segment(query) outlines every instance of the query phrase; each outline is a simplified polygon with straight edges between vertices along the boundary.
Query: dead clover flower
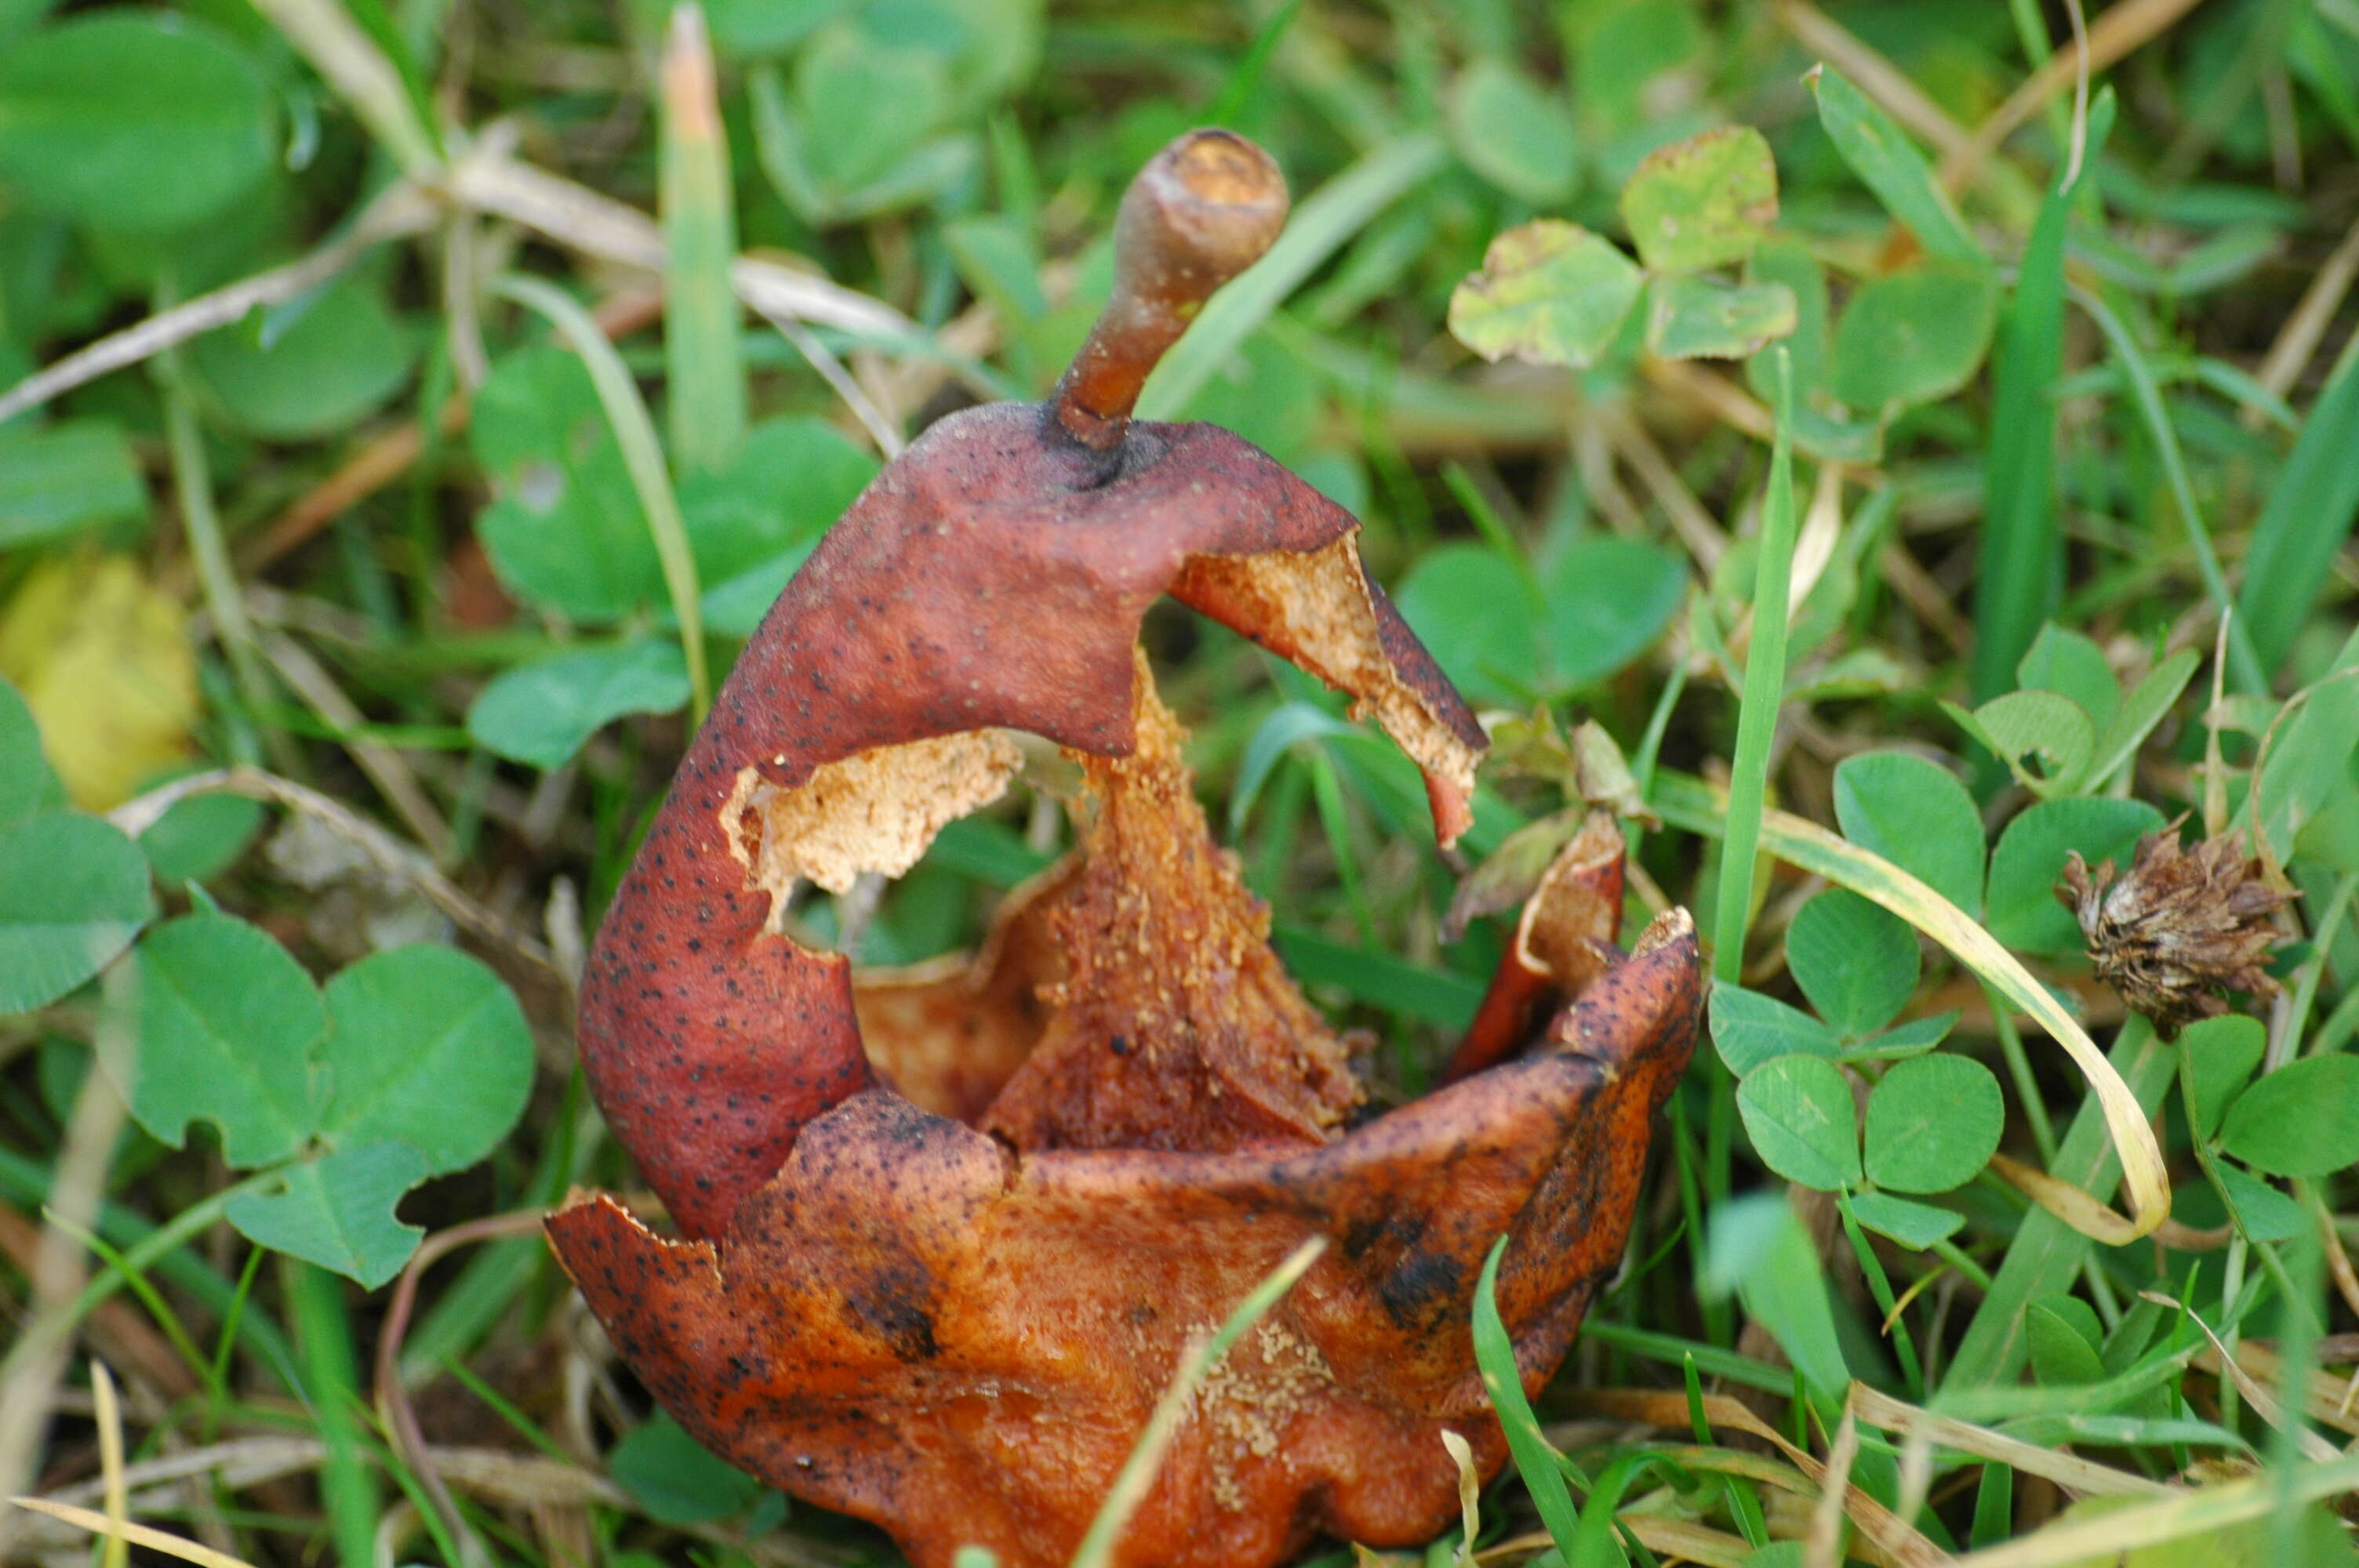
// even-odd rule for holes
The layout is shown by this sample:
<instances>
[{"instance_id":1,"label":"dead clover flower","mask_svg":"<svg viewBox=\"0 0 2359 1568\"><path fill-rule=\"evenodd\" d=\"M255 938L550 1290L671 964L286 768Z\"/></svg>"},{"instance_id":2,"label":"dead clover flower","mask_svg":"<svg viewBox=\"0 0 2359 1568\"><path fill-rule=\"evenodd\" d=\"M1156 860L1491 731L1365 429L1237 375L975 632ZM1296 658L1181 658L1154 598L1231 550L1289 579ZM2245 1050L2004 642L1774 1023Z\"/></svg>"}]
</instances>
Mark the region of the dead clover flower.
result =
<instances>
[{"instance_id":1,"label":"dead clover flower","mask_svg":"<svg viewBox=\"0 0 2359 1568\"><path fill-rule=\"evenodd\" d=\"M2223 989L2272 997L2278 988L2263 965L2281 936L2268 918L2293 897L2267 885L2240 830L2223 833L2184 849L2175 823L2141 838L2127 874L2119 874L2110 859L2092 871L2078 851L2070 852L2055 893L2078 919L2096 975L2115 988L2128 1006L2151 1018L2163 1039L2174 1039L2183 1024L2227 1012Z\"/></svg>"},{"instance_id":2,"label":"dead clover flower","mask_svg":"<svg viewBox=\"0 0 2359 1568\"><path fill-rule=\"evenodd\" d=\"M1167 594L1343 689L1423 769L1439 841L1464 831L1483 730L1358 558L1356 521L1261 451L1215 426L1131 420L1144 377L1215 287L1265 251L1284 219L1284 183L1262 150L1225 132L1196 131L1158 155L1121 206L1115 297L1050 402L973 407L934 424L854 502L780 597L718 695L603 923L582 984L578 1038L591 1090L678 1227L660 1236L607 1197L584 1195L549 1220L549 1237L588 1304L653 1397L709 1448L794 1496L885 1525L919 1568L948 1568L961 1545L986 1546L1009 1568L1066 1563L1190 1346L1309 1237L1329 1249L1205 1384L1113 1556L1138 1568L1268 1568L1325 1532L1379 1547L1422 1542L1460 1512L1451 1433L1494 1475L1506 1448L1471 1349L1470 1303L1492 1242L1508 1238L1495 1299L1529 1389L1550 1377L1625 1245L1653 1119L1690 1058L1703 995L1693 922L1669 910L1621 952L1623 841L1605 816L1579 831L1538 880L1485 1001L1435 1093L1371 1117L1341 1036L1296 989L1269 944L1269 915L1213 839L1136 640L1147 607ZM1024 762L1014 732L1058 741L1083 775L1078 852L1009 895L976 957L880 977L797 944L780 916L791 890L907 871L945 823L995 798Z\"/></svg>"}]
</instances>

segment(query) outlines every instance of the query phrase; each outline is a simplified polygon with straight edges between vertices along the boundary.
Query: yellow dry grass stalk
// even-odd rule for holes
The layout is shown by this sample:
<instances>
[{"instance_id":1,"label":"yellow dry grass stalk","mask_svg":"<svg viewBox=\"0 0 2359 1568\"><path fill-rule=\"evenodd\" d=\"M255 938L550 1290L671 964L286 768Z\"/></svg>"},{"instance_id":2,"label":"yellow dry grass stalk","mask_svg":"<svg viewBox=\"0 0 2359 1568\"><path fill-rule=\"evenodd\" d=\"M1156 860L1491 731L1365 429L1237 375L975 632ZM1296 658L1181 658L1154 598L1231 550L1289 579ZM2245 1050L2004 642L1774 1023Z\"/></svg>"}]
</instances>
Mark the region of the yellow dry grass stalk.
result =
<instances>
[{"instance_id":1,"label":"yellow dry grass stalk","mask_svg":"<svg viewBox=\"0 0 2359 1568\"><path fill-rule=\"evenodd\" d=\"M206 1568L254 1568L244 1560L166 1531L86 1509L38 1497L20 1496L10 1499L16 1506L48 1516L127 1546L142 1546Z\"/></svg>"}]
</instances>

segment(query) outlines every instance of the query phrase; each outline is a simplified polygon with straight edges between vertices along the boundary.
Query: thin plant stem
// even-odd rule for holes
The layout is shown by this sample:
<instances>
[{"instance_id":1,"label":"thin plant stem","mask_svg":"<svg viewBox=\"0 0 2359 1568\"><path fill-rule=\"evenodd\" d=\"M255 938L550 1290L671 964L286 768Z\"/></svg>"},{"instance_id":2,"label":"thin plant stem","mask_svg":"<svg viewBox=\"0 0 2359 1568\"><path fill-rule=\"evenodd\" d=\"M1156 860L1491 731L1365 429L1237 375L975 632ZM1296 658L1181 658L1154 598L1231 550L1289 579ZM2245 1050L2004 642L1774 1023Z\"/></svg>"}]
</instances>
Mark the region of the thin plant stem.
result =
<instances>
[{"instance_id":1,"label":"thin plant stem","mask_svg":"<svg viewBox=\"0 0 2359 1568\"><path fill-rule=\"evenodd\" d=\"M2248 1258L2248 1243L2241 1229L2228 1243L2224 1259L2219 1315L2224 1356L2233 1357L2242 1334L2234 1303L2244 1292L2245 1269ZM2232 1432L2237 1430L2240 1397L2234 1380L2223 1376L2218 1388L2219 1422Z\"/></svg>"},{"instance_id":2,"label":"thin plant stem","mask_svg":"<svg viewBox=\"0 0 2359 1568\"><path fill-rule=\"evenodd\" d=\"M1651 794L1653 776L1672 714L1684 693L1689 676L1689 662L1684 652L1671 662L1669 672L1631 762L1631 772L1641 799ZM1637 863L1645 839L1645 827L1634 823L1625 825L1625 853L1632 864Z\"/></svg>"},{"instance_id":3,"label":"thin plant stem","mask_svg":"<svg viewBox=\"0 0 2359 1568\"><path fill-rule=\"evenodd\" d=\"M1885 1270L1857 1220L1847 1193L1838 1190L1834 1195L1843 1228L1878 1311L1889 1324L1890 1336L1903 1378L1916 1399L1923 1399L1926 1390L1924 1372L1906 1323L1897 1306L1896 1298Z\"/></svg>"},{"instance_id":4,"label":"thin plant stem","mask_svg":"<svg viewBox=\"0 0 2359 1568\"><path fill-rule=\"evenodd\" d=\"M2004 1061L2044 1165L2053 1165L2057 1146L2052 1123L2031 1067L2019 1029L2016 1025L2012 1008L1993 985L1984 980L1983 987Z\"/></svg>"},{"instance_id":5,"label":"thin plant stem","mask_svg":"<svg viewBox=\"0 0 2359 1568\"><path fill-rule=\"evenodd\" d=\"M2178 435L2162 405L2158 384L2143 352L2118 316L2094 292L2068 285L2068 294L2099 329L2127 377L2135 404L2154 441L2205 587L2226 627L2229 671L2240 689L2249 695L2266 695L2270 685L2243 621L2233 614L2233 600L2195 494Z\"/></svg>"},{"instance_id":6,"label":"thin plant stem","mask_svg":"<svg viewBox=\"0 0 2359 1568\"><path fill-rule=\"evenodd\" d=\"M711 707L712 688L705 655L697 568L652 419L628 370L587 310L560 290L538 279L510 274L494 281L490 291L534 309L550 322L584 362L623 454L628 473L648 523L676 618L690 678L692 717L700 724Z\"/></svg>"},{"instance_id":7,"label":"thin plant stem","mask_svg":"<svg viewBox=\"0 0 2359 1568\"><path fill-rule=\"evenodd\" d=\"M1992 1286L1992 1275L1951 1240L1943 1239L1934 1242L1930 1249L1978 1289L1987 1293Z\"/></svg>"},{"instance_id":8,"label":"thin plant stem","mask_svg":"<svg viewBox=\"0 0 2359 1568\"><path fill-rule=\"evenodd\" d=\"M2342 1049L2354 1034L2359 1034L2359 986L2355 986L2343 995L2313 1035L2309 1054L2330 1054Z\"/></svg>"},{"instance_id":9,"label":"thin plant stem","mask_svg":"<svg viewBox=\"0 0 2359 1568\"><path fill-rule=\"evenodd\" d=\"M167 350L157 362L171 473L184 534L215 634L252 715L257 718L271 701L272 689L229 556L214 503L210 469L190 395L176 355Z\"/></svg>"},{"instance_id":10,"label":"thin plant stem","mask_svg":"<svg viewBox=\"0 0 2359 1568\"><path fill-rule=\"evenodd\" d=\"M242 1195L265 1192L283 1178L283 1172L275 1168L250 1176L198 1202L124 1250L113 1270L90 1280L74 1297L38 1317L24 1329L0 1368L0 1387L7 1387L10 1373L21 1363L71 1332L102 1303L111 1298L130 1279L220 1220L231 1201Z\"/></svg>"},{"instance_id":11,"label":"thin plant stem","mask_svg":"<svg viewBox=\"0 0 2359 1568\"><path fill-rule=\"evenodd\" d=\"M207 1386L210 1394L210 1364L194 1344L176 1312L143 1271L127 1268L121 1250L109 1243L92 1228L74 1225L71 1220L53 1215L50 1222L69 1233L103 1261L122 1273L125 1281L200 1384Z\"/></svg>"},{"instance_id":12,"label":"thin plant stem","mask_svg":"<svg viewBox=\"0 0 2359 1568\"><path fill-rule=\"evenodd\" d=\"M2338 880L2327 905L2313 926L2312 942L2316 954L2299 977L2285 1022L2283 1054L2288 1057L2300 1054L2300 1046L2332 948L2359 886L2359 872L2347 872Z\"/></svg>"}]
</instances>

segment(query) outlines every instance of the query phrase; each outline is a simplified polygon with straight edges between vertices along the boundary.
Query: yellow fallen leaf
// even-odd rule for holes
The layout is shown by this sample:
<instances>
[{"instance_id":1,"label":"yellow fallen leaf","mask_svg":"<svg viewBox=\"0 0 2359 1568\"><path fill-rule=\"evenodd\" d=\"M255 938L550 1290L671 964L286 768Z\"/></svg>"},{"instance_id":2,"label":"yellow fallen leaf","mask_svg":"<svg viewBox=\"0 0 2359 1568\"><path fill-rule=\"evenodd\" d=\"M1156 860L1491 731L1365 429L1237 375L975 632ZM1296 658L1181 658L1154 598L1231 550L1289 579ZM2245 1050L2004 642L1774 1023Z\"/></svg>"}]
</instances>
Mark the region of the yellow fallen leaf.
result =
<instances>
[{"instance_id":1,"label":"yellow fallen leaf","mask_svg":"<svg viewBox=\"0 0 2359 1568\"><path fill-rule=\"evenodd\" d=\"M198 702L196 665L184 606L152 587L132 557L82 554L38 565L0 613L0 673L17 687L39 726L49 760L76 806L103 811L127 798L141 780L188 756Z\"/></svg>"}]
</instances>

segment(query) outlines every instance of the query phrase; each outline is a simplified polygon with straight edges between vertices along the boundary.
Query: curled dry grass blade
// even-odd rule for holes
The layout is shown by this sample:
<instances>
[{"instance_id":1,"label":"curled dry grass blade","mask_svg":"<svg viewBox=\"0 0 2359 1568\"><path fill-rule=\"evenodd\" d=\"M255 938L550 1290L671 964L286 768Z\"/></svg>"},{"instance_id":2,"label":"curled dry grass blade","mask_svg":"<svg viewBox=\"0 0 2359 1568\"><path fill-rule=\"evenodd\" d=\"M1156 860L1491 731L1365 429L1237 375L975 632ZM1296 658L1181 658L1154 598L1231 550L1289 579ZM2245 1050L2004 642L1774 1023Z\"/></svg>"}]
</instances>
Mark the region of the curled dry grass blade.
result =
<instances>
[{"instance_id":1,"label":"curled dry grass blade","mask_svg":"<svg viewBox=\"0 0 2359 1568\"><path fill-rule=\"evenodd\" d=\"M2045 1028L2073 1061L2094 1091L2126 1176L2132 1214L2126 1234L2097 1234L2094 1238L2116 1244L2148 1235L2169 1216L2170 1188L2159 1147L2136 1096L2057 998L1982 926L1926 884L1886 860L1803 818L1769 808L1760 814L1760 843L1769 853L1866 897L1903 918L1941 945ZM1688 776L1658 774L1650 804L1667 822L1718 838L1730 809L1723 794Z\"/></svg>"}]
</instances>

